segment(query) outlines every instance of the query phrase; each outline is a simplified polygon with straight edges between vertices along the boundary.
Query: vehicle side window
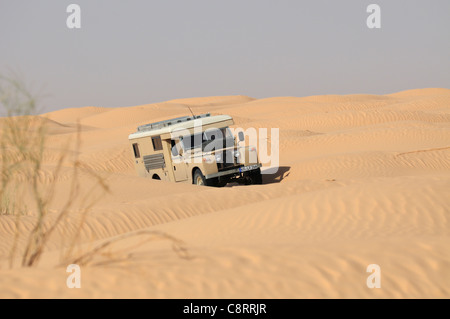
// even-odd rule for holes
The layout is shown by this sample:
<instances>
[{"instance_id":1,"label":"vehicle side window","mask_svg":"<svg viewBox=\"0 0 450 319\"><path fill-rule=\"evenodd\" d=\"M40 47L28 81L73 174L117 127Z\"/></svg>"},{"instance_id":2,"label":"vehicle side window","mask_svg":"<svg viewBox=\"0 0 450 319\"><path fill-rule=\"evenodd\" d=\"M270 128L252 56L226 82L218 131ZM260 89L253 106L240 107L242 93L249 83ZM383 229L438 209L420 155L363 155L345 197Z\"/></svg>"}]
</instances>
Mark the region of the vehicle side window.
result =
<instances>
[{"instance_id":1,"label":"vehicle side window","mask_svg":"<svg viewBox=\"0 0 450 319\"><path fill-rule=\"evenodd\" d=\"M161 137L159 136L154 136L156 137L152 137L152 142L154 151L159 151L163 149L162 146Z\"/></svg>"},{"instance_id":2,"label":"vehicle side window","mask_svg":"<svg viewBox=\"0 0 450 319\"><path fill-rule=\"evenodd\" d=\"M187 150L195 148L201 147L202 143L204 140L204 138L203 133L199 133L197 134L183 137L182 141L184 149Z\"/></svg>"},{"instance_id":3,"label":"vehicle side window","mask_svg":"<svg viewBox=\"0 0 450 319\"><path fill-rule=\"evenodd\" d=\"M177 147L176 142L175 140L171 140L171 146L172 156L177 156L179 155Z\"/></svg>"},{"instance_id":4,"label":"vehicle side window","mask_svg":"<svg viewBox=\"0 0 450 319\"><path fill-rule=\"evenodd\" d=\"M135 143L131 146L133 146L133 149L135 158L140 158L140 153L139 148L137 143Z\"/></svg>"}]
</instances>

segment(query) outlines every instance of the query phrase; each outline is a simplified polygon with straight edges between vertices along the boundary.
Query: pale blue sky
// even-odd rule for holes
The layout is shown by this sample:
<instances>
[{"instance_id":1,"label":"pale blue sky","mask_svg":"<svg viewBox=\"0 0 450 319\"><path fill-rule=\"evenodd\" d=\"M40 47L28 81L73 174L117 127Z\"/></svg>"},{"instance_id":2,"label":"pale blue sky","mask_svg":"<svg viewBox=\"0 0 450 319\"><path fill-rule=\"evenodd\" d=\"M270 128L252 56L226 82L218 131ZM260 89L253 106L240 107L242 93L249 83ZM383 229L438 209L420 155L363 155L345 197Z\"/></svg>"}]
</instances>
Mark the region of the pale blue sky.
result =
<instances>
[{"instance_id":1,"label":"pale blue sky","mask_svg":"<svg viewBox=\"0 0 450 319\"><path fill-rule=\"evenodd\" d=\"M43 112L68 107L94 106L115 107L151 103L177 98L222 95L246 95L258 98L277 96L302 96L322 94L343 94L362 93L383 94L408 89L431 87L450 88L450 0L432 0L428 1L404 0L363 1L359 0L327 0L304 1L298 0L162 0L156 1L120 0L7 0L0 0L0 74L12 69L20 72L33 89L48 94L40 103ZM72 31L66 27L66 8L71 2L81 6L82 29ZM371 2L381 6L381 29L368 29L366 8Z\"/></svg>"}]
</instances>

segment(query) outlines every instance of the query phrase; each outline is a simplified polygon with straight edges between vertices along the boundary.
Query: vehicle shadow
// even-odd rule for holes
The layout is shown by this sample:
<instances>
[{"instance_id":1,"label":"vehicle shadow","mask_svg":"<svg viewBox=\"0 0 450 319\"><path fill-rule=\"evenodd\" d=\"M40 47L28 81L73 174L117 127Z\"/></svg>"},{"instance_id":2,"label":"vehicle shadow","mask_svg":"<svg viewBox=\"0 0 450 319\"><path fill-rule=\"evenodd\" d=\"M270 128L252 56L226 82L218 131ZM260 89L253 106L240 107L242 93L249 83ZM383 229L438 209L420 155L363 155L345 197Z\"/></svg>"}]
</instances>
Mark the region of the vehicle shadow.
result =
<instances>
[{"instance_id":1,"label":"vehicle shadow","mask_svg":"<svg viewBox=\"0 0 450 319\"><path fill-rule=\"evenodd\" d=\"M277 172L273 174L262 174L262 184L267 184L278 183L288 176L289 176L291 167L289 166L280 166Z\"/></svg>"},{"instance_id":2,"label":"vehicle shadow","mask_svg":"<svg viewBox=\"0 0 450 319\"><path fill-rule=\"evenodd\" d=\"M262 184L268 184L279 183L290 174L289 172L291 168L290 166L280 166L275 174L262 174ZM234 183L229 183L224 187L233 187L240 186L247 187L246 185L240 184L236 182L232 182Z\"/></svg>"}]
</instances>

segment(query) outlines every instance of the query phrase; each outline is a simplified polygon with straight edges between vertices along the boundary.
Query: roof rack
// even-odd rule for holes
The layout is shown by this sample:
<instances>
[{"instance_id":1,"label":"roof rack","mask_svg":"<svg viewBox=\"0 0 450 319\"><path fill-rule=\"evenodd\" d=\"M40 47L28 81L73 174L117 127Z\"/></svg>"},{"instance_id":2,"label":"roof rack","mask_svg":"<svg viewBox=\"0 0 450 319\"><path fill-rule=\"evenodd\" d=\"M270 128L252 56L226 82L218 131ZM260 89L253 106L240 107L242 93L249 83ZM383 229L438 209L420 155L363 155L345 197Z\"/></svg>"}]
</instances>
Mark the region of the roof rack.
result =
<instances>
[{"instance_id":1,"label":"roof rack","mask_svg":"<svg viewBox=\"0 0 450 319\"><path fill-rule=\"evenodd\" d=\"M138 132L142 132L154 130L180 123L202 118L209 117L210 117L210 113L205 113L207 114L203 114L195 116L186 116L157 122L148 124L142 125L137 128Z\"/></svg>"}]
</instances>

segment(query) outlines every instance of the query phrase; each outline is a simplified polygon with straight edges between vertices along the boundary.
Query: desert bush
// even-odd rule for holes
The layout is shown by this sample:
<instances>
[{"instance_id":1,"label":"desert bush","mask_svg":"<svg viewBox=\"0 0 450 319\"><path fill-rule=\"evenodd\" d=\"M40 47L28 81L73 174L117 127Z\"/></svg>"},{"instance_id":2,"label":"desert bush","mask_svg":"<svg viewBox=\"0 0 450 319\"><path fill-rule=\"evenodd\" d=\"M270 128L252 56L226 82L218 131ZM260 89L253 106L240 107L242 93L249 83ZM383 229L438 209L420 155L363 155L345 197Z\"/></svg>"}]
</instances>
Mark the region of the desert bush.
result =
<instances>
[{"instance_id":1,"label":"desert bush","mask_svg":"<svg viewBox=\"0 0 450 319\"><path fill-rule=\"evenodd\" d=\"M55 195L56 181L45 187L40 181L43 174L44 156L48 136L46 119L36 115L36 100L22 82L14 78L0 76L0 106L2 111L0 125L1 132L0 143L0 211L2 215L11 215L16 217L16 235L10 255L10 266L20 253L22 266L35 266L39 261L50 237L72 209L80 194L79 175L81 164L77 157L68 159L69 148L73 143L76 151L80 146L80 129L78 124L75 141L68 141L58 154L56 162L50 173L54 180L58 180L65 162L69 161L72 172L70 186L62 207L51 220L47 218L49 214L49 206ZM33 226L27 235L20 232L21 215L28 214L29 210L33 210ZM95 187L100 187L105 193L109 190L104 177L89 171L95 182ZM76 208L86 214L94 203L81 201L81 207ZM78 237L84 220L82 217L80 223L71 240L72 246ZM23 200L18 194L28 193L32 201L28 201L30 207L26 207ZM18 252L18 241L21 236L26 236L22 251Z\"/></svg>"},{"instance_id":2,"label":"desert bush","mask_svg":"<svg viewBox=\"0 0 450 319\"><path fill-rule=\"evenodd\" d=\"M75 253L74 249L80 237L88 213L101 196L109 192L109 187L105 176L101 175L90 169L79 160L78 155L81 144L81 127L77 124L76 135L62 145L55 161L57 163L50 168L53 181L44 186L42 182L46 145L48 140L47 119L36 115L36 100L23 83L24 82L13 77L0 76L0 134L0 218L5 215L15 218L15 234L9 257L10 268L20 259L20 266L30 267L38 264L50 238L57 228L64 228L64 222L70 213L76 211L76 225L68 231L63 246L62 264L80 263L89 264L96 255L103 253L105 249L118 241L135 236L148 237L145 241L159 239L171 241L176 252L183 257L188 255L181 241L169 235L154 231L142 231L131 234L125 234L106 241L87 251ZM57 182L64 168L70 168L70 186L58 211L50 213L50 205L55 196ZM92 178L91 189L80 192L80 172ZM22 219L25 215L33 220L31 229L22 227ZM93 197L93 192L100 195ZM97 188L101 192L94 192ZM27 196L27 201L23 200Z\"/></svg>"}]
</instances>

